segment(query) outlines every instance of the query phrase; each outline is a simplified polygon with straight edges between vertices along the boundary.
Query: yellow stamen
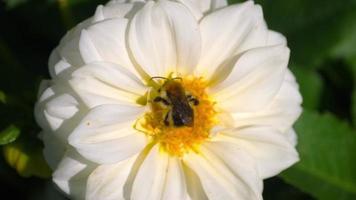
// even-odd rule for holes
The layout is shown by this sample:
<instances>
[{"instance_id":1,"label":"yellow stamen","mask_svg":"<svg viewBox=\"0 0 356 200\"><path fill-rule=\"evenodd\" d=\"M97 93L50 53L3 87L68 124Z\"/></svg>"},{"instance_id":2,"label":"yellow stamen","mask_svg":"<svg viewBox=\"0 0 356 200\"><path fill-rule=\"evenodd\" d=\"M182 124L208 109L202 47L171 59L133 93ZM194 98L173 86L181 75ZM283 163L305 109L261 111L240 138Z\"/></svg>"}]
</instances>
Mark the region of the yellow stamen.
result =
<instances>
[{"instance_id":1,"label":"yellow stamen","mask_svg":"<svg viewBox=\"0 0 356 200\"><path fill-rule=\"evenodd\" d=\"M173 125L165 126L164 120L166 115L172 107L172 105L167 106L163 106L159 103L153 102L153 98L151 94L148 100L151 109L149 112L145 113L143 117L135 124L135 128L143 132L155 142L160 144L162 150L174 156L181 156L189 151L199 151L200 144L209 138L210 129L217 123L215 116L216 112L214 108L214 101L206 94L207 82L200 78L190 76L182 78L180 81L186 93L190 94L199 100L199 104L195 106L193 104L191 107L194 111L194 122L193 126L184 126L178 127ZM160 81L162 86L167 80L163 80ZM152 93L158 94L156 90Z\"/></svg>"}]
</instances>

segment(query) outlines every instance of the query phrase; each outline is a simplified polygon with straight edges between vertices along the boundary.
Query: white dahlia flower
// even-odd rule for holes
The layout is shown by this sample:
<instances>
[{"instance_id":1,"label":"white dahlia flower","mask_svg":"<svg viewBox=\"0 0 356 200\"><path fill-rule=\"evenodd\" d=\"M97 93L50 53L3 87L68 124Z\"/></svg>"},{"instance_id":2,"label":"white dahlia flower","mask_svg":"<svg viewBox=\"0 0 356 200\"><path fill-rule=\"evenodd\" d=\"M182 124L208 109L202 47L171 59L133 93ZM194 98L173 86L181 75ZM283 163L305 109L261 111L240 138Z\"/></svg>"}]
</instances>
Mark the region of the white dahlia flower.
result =
<instances>
[{"instance_id":1,"label":"white dahlia flower","mask_svg":"<svg viewBox=\"0 0 356 200\"><path fill-rule=\"evenodd\" d=\"M296 137L292 125L301 113L301 98L295 78L288 69L289 51L285 39L281 34L268 30L263 17L262 9L252 1L229 6L225 0L182 0L134 1L116 0L97 8L95 15L68 32L50 57L49 66L52 80L43 82L35 112L37 120L43 130L41 135L45 144L44 154L53 171L53 182L72 199L107 200L133 199L138 200L183 200L187 199L238 200L262 200L263 179L276 175L299 160L295 149Z\"/></svg>"}]
</instances>

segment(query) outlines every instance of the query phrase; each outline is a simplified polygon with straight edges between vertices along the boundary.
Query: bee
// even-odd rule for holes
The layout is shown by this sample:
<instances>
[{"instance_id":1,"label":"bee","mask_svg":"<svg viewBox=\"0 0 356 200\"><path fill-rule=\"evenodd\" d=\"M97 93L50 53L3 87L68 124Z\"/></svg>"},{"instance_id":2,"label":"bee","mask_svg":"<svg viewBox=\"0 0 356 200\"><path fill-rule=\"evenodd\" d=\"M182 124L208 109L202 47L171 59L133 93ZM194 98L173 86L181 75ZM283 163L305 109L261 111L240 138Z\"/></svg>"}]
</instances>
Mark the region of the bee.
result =
<instances>
[{"instance_id":1,"label":"bee","mask_svg":"<svg viewBox=\"0 0 356 200\"><path fill-rule=\"evenodd\" d=\"M164 118L164 124L167 126L174 125L172 126L179 127L185 126L192 127L194 124L194 111L191 105L197 106L199 104L199 100L189 94L187 95L185 90L180 82L181 78L180 77L172 78L156 77L152 77L152 79L161 78L166 80L162 86L158 89L158 93L161 95L154 98L153 101L157 103L161 102L161 103L170 108L170 109L166 114Z\"/></svg>"}]
</instances>

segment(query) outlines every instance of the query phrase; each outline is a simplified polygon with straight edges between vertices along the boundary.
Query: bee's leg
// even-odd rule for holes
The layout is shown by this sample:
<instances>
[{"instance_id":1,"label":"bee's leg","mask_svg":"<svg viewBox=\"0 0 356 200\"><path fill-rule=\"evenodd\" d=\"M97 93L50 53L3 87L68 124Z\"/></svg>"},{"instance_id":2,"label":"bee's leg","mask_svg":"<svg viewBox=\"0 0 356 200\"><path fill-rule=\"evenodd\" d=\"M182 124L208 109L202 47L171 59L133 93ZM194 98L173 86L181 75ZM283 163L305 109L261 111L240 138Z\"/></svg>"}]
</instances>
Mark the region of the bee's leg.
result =
<instances>
[{"instance_id":1,"label":"bee's leg","mask_svg":"<svg viewBox=\"0 0 356 200\"><path fill-rule=\"evenodd\" d=\"M152 101L157 102L161 102L165 105L167 106L171 104L165 99L159 96L157 97Z\"/></svg>"},{"instance_id":2,"label":"bee's leg","mask_svg":"<svg viewBox=\"0 0 356 200\"><path fill-rule=\"evenodd\" d=\"M192 104L196 106L199 105L199 100L197 99L191 95L187 95L187 99L188 101L194 103Z\"/></svg>"},{"instance_id":3,"label":"bee's leg","mask_svg":"<svg viewBox=\"0 0 356 200\"><path fill-rule=\"evenodd\" d=\"M170 110L168 113L167 111L167 115L166 113L164 120L164 124L167 126L169 126L170 122L169 124L169 116L171 112Z\"/></svg>"}]
</instances>

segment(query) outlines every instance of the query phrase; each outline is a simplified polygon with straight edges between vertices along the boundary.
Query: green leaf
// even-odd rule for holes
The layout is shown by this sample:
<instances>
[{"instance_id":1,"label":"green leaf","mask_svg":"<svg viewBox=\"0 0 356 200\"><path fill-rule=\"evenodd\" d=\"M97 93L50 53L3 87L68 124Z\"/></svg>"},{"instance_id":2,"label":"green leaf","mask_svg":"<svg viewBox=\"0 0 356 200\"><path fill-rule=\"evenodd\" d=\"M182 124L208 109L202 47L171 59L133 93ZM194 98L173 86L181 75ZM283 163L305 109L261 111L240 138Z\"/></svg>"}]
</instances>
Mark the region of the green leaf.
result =
<instances>
[{"instance_id":1,"label":"green leaf","mask_svg":"<svg viewBox=\"0 0 356 200\"><path fill-rule=\"evenodd\" d=\"M317 198L323 200L356 200L356 135L354 131L347 123L340 120L330 114L325 114L321 115L317 113L309 111L305 111L297 123L295 128L298 134L298 149L301 159L297 164L281 174L281 176L284 180Z\"/></svg>"},{"instance_id":2,"label":"green leaf","mask_svg":"<svg viewBox=\"0 0 356 200\"><path fill-rule=\"evenodd\" d=\"M291 62L307 67L318 67L323 63L324 59L330 56L341 43L347 44L347 42L352 40L355 36L354 32L350 31L350 27L356 25L356 1L352 0L334 1L336 0L276 0L272 1L262 0L256 0L256 2L262 5L266 21L270 28L284 34L288 39L288 44L291 49ZM338 47L338 49L353 48L352 44L347 47Z\"/></svg>"},{"instance_id":3,"label":"green leaf","mask_svg":"<svg viewBox=\"0 0 356 200\"><path fill-rule=\"evenodd\" d=\"M350 72L351 70L353 74L353 81L354 81L352 94L351 101L351 114L353 123L356 128L356 53L354 56L347 58L347 62L350 68Z\"/></svg>"},{"instance_id":4,"label":"green leaf","mask_svg":"<svg viewBox=\"0 0 356 200\"><path fill-rule=\"evenodd\" d=\"M49 178L51 175L51 170L47 164L43 156L42 150L42 146L38 144L29 142L27 139L19 139L12 143L3 146L3 151L4 157L7 163L18 172L19 175L23 177L29 177L34 176L42 178Z\"/></svg>"},{"instance_id":5,"label":"green leaf","mask_svg":"<svg viewBox=\"0 0 356 200\"><path fill-rule=\"evenodd\" d=\"M0 102L4 104L6 103L6 97L5 93L0 90Z\"/></svg>"},{"instance_id":6,"label":"green leaf","mask_svg":"<svg viewBox=\"0 0 356 200\"><path fill-rule=\"evenodd\" d=\"M346 58L355 57L356 55L356 47L355 49L356 43L356 12L349 12L351 13L346 13L343 19L344 20L340 20L340 33L341 39L338 43L333 49L332 54L333 57L340 58Z\"/></svg>"},{"instance_id":7,"label":"green leaf","mask_svg":"<svg viewBox=\"0 0 356 200\"><path fill-rule=\"evenodd\" d=\"M356 127L356 88L354 88L354 90L352 94L352 111L351 109L352 115L352 120L355 127Z\"/></svg>"},{"instance_id":8,"label":"green leaf","mask_svg":"<svg viewBox=\"0 0 356 200\"><path fill-rule=\"evenodd\" d=\"M317 109L319 105L322 92L323 84L323 82L319 74L313 70L306 70L305 68L297 67L292 67L292 70L294 74L295 75L300 88L299 88L301 93L303 97L303 106L304 108L313 109Z\"/></svg>"},{"instance_id":9,"label":"green leaf","mask_svg":"<svg viewBox=\"0 0 356 200\"><path fill-rule=\"evenodd\" d=\"M29 0L5 0L6 6L8 9L12 9L17 7L27 2Z\"/></svg>"},{"instance_id":10,"label":"green leaf","mask_svg":"<svg viewBox=\"0 0 356 200\"><path fill-rule=\"evenodd\" d=\"M15 141L20 134L20 129L13 125L10 125L9 127L4 130L0 132L0 145L4 145L12 142Z\"/></svg>"}]
</instances>

